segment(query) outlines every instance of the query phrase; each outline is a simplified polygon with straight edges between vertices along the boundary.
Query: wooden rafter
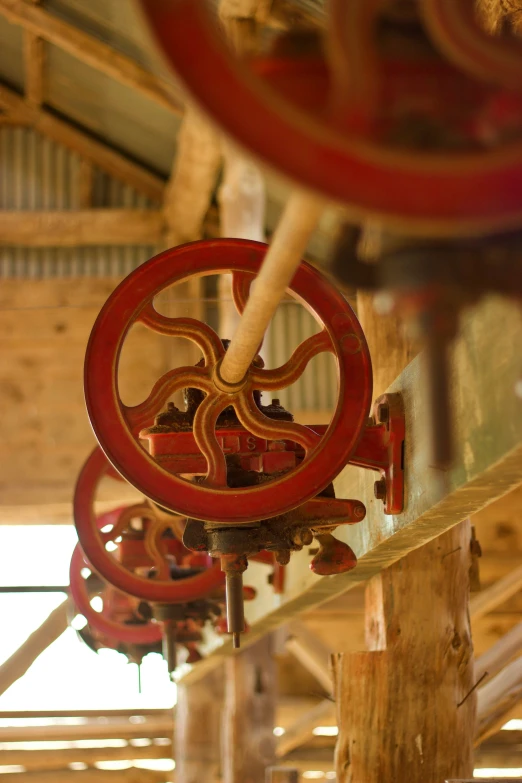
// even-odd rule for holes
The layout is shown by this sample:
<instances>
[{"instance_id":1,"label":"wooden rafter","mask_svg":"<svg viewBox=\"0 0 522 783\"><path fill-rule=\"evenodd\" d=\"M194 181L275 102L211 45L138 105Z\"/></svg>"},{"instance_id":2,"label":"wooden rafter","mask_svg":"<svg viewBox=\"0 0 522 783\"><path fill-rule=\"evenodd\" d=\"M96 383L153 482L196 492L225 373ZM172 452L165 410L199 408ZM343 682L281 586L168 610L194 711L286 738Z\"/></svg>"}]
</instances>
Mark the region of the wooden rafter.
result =
<instances>
[{"instance_id":1,"label":"wooden rafter","mask_svg":"<svg viewBox=\"0 0 522 783\"><path fill-rule=\"evenodd\" d=\"M66 51L81 61L121 83L139 92L151 100L177 114L183 113L182 106L173 99L167 82L151 73L132 59L40 7L32 5L24 0L0 0L0 14L10 22L21 26L30 33L41 38Z\"/></svg>"},{"instance_id":2,"label":"wooden rafter","mask_svg":"<svg viewBox=\"0 0 522 783\"><path fill-rule=\"evenodd\" d=\"M112 209L37 211L0 210L0 246L5 245L31 247L64 247L110 245L159 245L162 241L165 230L164 218L161 210L147 209Z\"/></svg>"},{"instance_id":3,"label":"wooden rafter","mask_svg":"<svg viewBox=\"0 0 522 783\"><path fill-rule=\"evenodd\" d=\"M77 153L112 176L125 182L155 201L163 201L164 181L158 176L87 133L79 130L71 124L61 119L48 110L31 105L12 89L0 84L0 107L20 124L28 126Z\"/></svg>"},{"instance_id":4,"label":"wooden rafter","mask_svg":"<svg viewBox=\"0 0 522 783\"><path fill-rule=\"evenodd\" d=\"M29 104L38 107L44 102L44 79L45 57L45 45L43 39L30 30L26 29L23 32L24 61L25 83L25 96ZM39 4L41 0L29 0L35 5Z\"/></svg>"}]
</instances>

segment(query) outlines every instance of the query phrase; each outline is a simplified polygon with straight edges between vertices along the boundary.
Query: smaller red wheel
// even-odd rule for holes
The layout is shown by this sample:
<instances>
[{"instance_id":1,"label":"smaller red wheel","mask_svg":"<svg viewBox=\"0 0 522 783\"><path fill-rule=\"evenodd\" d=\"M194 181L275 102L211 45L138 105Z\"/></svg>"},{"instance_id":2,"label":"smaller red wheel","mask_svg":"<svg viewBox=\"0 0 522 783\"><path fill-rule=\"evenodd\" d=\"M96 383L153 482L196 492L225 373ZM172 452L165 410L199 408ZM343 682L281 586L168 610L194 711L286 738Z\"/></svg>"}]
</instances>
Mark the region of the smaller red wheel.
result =
<instances>
[{"instance_id":1,"label":"smaller red wheel","mask_svg":"<svg viewBox=\"0 0 522 783\"><path fill-rule=\"evenodd\" d=\"M153 507L147 504L111 511L100 518L104 526L112 526L108 532L103 532L94 513L94 501L97 488L103 477L112 469L101 449L96 448L91 454L81 471L76 485L74 499L74 519L81 547L88 561L99 575L112 586L134 597L147 601L168 604L185 603L209 596L225 583L225 577L220 568L219 561L211 561L212 565L195 575L173 580L170 575L169 553L165 548L162 536L169 527L174 528L178 520L173 516L172 522L156 519ZM148 556L149 565L157 570L155 578L147 578L126 567L106 547L107 543L120 537L132 519L147 516L150 522L145 533L143 544ZM190 555L177 540L171 539L171 553Z\"/></svg>"},{"instance_id":2,"label":"smaller red wheel","mask_svg":"<svg viewBox=\"0 0 522 783\"><path fill-rule=\"evenodd\" d=\"M147 645L160 642L162 638L162 625L152 620L142 624L129 624L112 619L104 610L98 612L93 609L86 580L81 573L84 568L90 566L83 553L79 544L77 544L72 554L70 569L70 591L77 611L85 617L89 625L96 631L118 642L137 645ZM107 521L102 515L98 521L100 529L106 526Z\"/></svg>"}]
</instances>

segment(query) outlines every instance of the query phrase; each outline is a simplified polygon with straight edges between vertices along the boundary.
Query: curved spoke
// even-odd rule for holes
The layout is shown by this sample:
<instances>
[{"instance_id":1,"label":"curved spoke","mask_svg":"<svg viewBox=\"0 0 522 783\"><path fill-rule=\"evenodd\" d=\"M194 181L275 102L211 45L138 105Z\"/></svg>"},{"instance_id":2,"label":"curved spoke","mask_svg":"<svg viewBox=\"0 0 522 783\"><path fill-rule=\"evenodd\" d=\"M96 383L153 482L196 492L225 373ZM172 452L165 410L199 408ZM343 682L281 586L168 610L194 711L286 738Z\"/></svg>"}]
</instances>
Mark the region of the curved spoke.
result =
<instances>
[{"instance_id":1,"label":"curved spoke","mask_svg":"<svg viewBox=\"0 0 522 783\"><path fill-rule=\"evenodd\" d=\"M145 534L144 543L146 552L152 561L156 570L157 578L161 580L170 580L170 569L169 564L164 552L161 551L161 537L165 531L171 528L172 524L169 520L155 520L147 529ZM173 521L180 519L176 516Z\"/></svg>"},{"instance_id":2,"label":"curved spoke","mask_svg":"<svg viewBox=\"0 0 522 783\"><path fill-rule=\"evenodd\" d=\"M239 314L242 315L249 295L250 287L255 277L244 272L235 271L232 275L232 295L235 306Z\"/></svg>"},{"instance_id":3,"label":"curved spoke","mask_svg":"<svg viewBox=\"0 0 522 783\"><path fill-rule=\"evenodd\" d=\"M141 312L137 320L152 330L163 335L188 339L197 344L203 354L207 366L215 364L224 353L224 349L220 339L214 330L207 325L195 319L184 317L169 318L157 312L150 302Z\"/></svg>"},{"instance_id":4,"label":"curved spoke","mask_svg":"<svg viewBox=\"0 0 522 783\"><path fill-rule=\"evenodd\" d=\"M150 519L154 519L154 510L147 504L143 503L130 506L123 509L111 530L105 533L101 532L100 534L104 543L114 541L121 536L124 531L129 525L132 519L144 517Z\"/></svg>"},{"instance_id":5,"label":"curved spoke","mask_svg":"<svg viewBox=\"0 0 522 783\"><path fill-rule=\"evenodd\" d=\"M152 424L155 416L163 407L170 396L179 389L191 387L207 392L214 388L209 378L209 370L205 367L180 367L165 373L154 385L147 399L138 405L134 406L126 406L122 404L122 410L125 418L134 435L137 435L142 428Z\"/></svg>"},{"instance_id":6,"label":"curved spoke","mask_svg":"<svg viewBox=\"0 0 522 783\"><path fill-rule=\"evenodd\" d=\"M194 418L193 429L194 437L199 448L207 462L207 474L204 482L205 486L222 488L227 486L227 469L225 456L216 438L215 427L218 415L231 403L227 394L209 394L198 407Z\"/></svg>"},{"instance_id":7,"label":"curved spoke","mask_svg":"<svg viewBox=\"0 0 522 783\"><path fill-rule=\"evenodd\" d=\"M233 403L242 425L255 436L270 440L286 440L297 443L303 447L306 453L315 447L321 440L321 436L305 426L290 422L277 421L270 419L260 412L255 403L252 392L249 398L238 396Z\"/></svg>"},{"instance_id":8,"label":"curved spoke","mask_svg":"<svg viewBox=\"0 0 522 783\"><path fill-rule=\"evenodd\" d=\"M256 389L273 391L285 388L298 380L305 370L310 360L323 351L335 352L327 330L322 331L304 340L296 349L289 360L279 368L272 370L252 370L250 376L252 382Z\"/></svg>"}]
</instances>

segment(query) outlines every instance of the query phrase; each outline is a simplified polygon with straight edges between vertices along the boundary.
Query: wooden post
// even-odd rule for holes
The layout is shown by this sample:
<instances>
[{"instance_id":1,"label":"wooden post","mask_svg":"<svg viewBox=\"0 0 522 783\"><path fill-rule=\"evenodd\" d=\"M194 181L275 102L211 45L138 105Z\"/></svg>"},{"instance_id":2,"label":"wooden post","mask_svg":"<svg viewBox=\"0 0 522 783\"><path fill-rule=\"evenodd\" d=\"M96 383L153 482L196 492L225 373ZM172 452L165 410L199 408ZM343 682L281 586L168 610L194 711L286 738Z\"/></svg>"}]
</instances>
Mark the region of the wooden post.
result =
<instances>
[{"instance_id":1,"label":"wooden post","mask_svg":"<svg viewBox=\"0 0 522 783\"><path fill-rule=\"evenodd\" d=\"M177 783L216 783L221 780L220 767L220 732L223 690L223 674L221 668L211 672L203 679L190 685L179 685L176 709L175 752Z\"/></svg>"},{"instance_id":2,"label":"wooden post","mask_svg":"<svg viewBox=\"0 0 522 783\"><path fill-rule=\"evenodd\" d=\"M223 783L263 783L266 768L275 762L275 741L273 730L275 723L276 675L272 636L268 636L236 655L225 661L225 701L223 727Z\"/></svg>"},{"instance_id":3,"label":"wooden post","mask_svg":"<svg viewBox=\"0 0 522 783\"><path fill-rule=\"evenodd\" d=\"M399 561L369 583L366 600L366 623L368 651L334 656L334 674L339 730L336 752L337 783L355 780L365 783L406 780L410 783L439 783L447 778L471 777L473 769L473 741L475 725L476 694L470 692L474 683L472 644L468 608L469 603L470 525L466 521ZM383 392L413 356L414 349L402 335L401 326L394 317L376 316L370 296L358 296L358 313L369 343L374 367L375 396Z\"/></svg>"}]
</instances>

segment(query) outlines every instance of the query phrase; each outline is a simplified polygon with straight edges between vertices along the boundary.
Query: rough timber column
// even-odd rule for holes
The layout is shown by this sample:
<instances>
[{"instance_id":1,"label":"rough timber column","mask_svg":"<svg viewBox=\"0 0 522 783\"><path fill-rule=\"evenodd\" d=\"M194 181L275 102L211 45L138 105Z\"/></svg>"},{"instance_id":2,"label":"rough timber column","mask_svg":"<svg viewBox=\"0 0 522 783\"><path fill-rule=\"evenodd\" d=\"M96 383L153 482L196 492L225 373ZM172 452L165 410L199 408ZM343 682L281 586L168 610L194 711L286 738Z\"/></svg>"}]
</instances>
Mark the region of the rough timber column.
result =
<instances>
[{"instance_id":1,"label":"rough timber column","mask_svg":"<svg viewBox=\"0 0 522 783\"><path fill-rule=\"evenodd\" d=\"M475 729L476 694L467 696L474 683L472 643L468 610L469 597L470 523L464 522L429 544L413 552L370 582L366 593L366 631L368 652L334 655L334 672L339 731L336 753L337 782L377 783L406 780L410 783L440 783L449 778L471 778L473 770L473 740ZM412 348L403 336L395 317L376 317L370 297L361 294L358 298L359 317L369 342L375 373L375 397L384 391L412 357Z\"/></svg>"},{"instance_id":2,"label":"rough timber column","mask_svg":"<svg viewBox=\"0 0 522 783\"><path fill-rule=\"evenodd\" d=\"M175 780L179 783L215 783L221 782L220 735L223 688L223 670L219 668L207 674L200 682L178 687L178 699L176 709L176 720L174 750L175 750L176 772Z\"/></svg>"}]
</instances>

